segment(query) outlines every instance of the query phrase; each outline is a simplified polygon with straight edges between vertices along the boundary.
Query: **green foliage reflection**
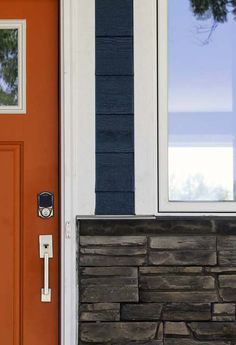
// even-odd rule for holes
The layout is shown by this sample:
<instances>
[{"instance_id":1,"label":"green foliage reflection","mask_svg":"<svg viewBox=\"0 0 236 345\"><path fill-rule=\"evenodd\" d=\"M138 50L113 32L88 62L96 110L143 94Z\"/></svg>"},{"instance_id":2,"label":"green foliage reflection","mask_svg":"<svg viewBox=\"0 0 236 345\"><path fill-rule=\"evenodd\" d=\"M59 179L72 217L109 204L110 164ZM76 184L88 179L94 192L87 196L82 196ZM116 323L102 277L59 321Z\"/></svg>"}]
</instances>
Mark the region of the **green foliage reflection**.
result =
<instances>
[{"instance_id":1,"label":"green foliage reflection","mask_svg":"<svg viewBox=\"0 0 236 345\"><path fill-rule=\"evenodd\" d=\"M219 185L211 185L205 181L204 176L200 174L190 175L183 184L179 185L176 181L174 175L171 176L169 183L170 189L170 193L169 198L173 201L227 201L232 200L233 196L231 192L225 189Z\"/></svg>"},{"instance_id":2,"label":"green foliage reflection","mask_svg":"<svg viewBox=\"0 0 236 345\"><path fill-rule=\"evenodd\" d=\"M214 21L218 23L222 23L226 22L228 18L228 14L231 13L235 16L236 16L236 0L190 0L191 5L194 15L200 19L203 19L213 17Z\"/></svg>"},{"instance_id":3,"label":"green foliage reflection","mask_svg":"<svg viewBox=\"0 0 236 345\"><path fill-rule=\"evenodd\" d=\"M18 104L18 29L0 29L0 106L10 106Z\"/></svg>"}]
</instances>

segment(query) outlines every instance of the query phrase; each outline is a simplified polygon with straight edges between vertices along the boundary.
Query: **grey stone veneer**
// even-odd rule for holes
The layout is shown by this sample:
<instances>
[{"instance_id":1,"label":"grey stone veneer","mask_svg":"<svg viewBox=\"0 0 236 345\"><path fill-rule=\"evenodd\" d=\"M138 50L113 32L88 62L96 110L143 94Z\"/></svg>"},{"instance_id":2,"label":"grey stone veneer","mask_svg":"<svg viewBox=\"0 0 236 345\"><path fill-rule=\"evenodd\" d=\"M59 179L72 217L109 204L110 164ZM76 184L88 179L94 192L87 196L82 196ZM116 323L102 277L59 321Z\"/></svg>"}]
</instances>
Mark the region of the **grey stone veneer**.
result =
<instances>
[{"instance_id":1,"label":"grey stone veneer","mask_svg":"<svg viewBox=\"0 0 236 345\"><path fill-rule=\"evenodd\" d=\"M80 344L177 345L236 345L236 321L235 317L236 291L236 219L196 219L162 219L150 221L91 221L83 221L79 222L80 244Z\"/></svg>"}]
</instances>

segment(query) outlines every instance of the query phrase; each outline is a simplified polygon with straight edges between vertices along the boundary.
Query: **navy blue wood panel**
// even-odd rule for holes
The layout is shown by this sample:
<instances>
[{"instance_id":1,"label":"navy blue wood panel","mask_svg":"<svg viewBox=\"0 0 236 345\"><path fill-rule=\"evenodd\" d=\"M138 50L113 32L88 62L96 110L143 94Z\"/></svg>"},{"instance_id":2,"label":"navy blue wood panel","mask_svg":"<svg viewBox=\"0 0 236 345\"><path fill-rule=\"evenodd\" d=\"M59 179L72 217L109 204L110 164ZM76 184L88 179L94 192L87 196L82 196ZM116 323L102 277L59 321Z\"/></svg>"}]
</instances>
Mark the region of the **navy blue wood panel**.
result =
<instances>
[{"instance_id":1,"label":"navy blue wood panel","mask_svg":"<svg viewBox=\"0 0 236 345\"><path fill-rule=\"evenodd\" d=\"M100 37L96 39L96 75L133 75L133 37Z\"/></svg>"},{"instance_id":2,"label":"navy blue wood panel","mask_svg":"<svg viewBox=\"0 0 236 345\"><path fill-rule=\"evenodd\" d=\"M96 120L96 152L101 153L112 153L110 152L119 153L124 153L133 152L134 148L134 119L133 115L97 115Z\"/></svg>"},{"instance_id":3,"label":"navy blue wood panel","mask_svg":"<svg viewBox=\"0 0 236 345\"><path fill-rule=\"evenodd\" d=\"M112 153L98 153L96 156L96 191L110 192L125 191L134 191L134 184L133 163L134 155L131 153L118 153L120 154Z\"/></svg>"},{"instance_id":4,"label":"navy blue wood panel","mask_svg":"<svg viewBox=\"0 0 236 345\"><path fill-rule=\"evenodd\" d=\"M121 193L121 192L112 193L106 192L107 193L99 192L96 195L96 214L99 215L127 215L134 214L134 193L125 192Z\"/></svg>"},{"instance_id":5,"label":"navy blue wood panel","mask_svg":"<svg viewBox=\"0 0 236 345\"><path fill-rule=\"evenodd\" d=\"M134 82L133 71L134 67L133 58L133 0L96 0L96 214L109 215L134 214Z\"/></svg>"},{"instance_id":6,"label":"navy blue wood panel","mask_svg":"<svg viewBox=\"0 0 236 345\"><path fill-rule=\"evenodd\" d=\"M133 107L133 99L134 95L133 84L133 77L129 76L96 76L96 114L132 114L134 110Z\"/></svg>"},{"instance_id":7,"label":"navy blue wood panel","mask_svg":"<svg viewBox=\"0 0 236 345\"><path fill-rule=\"evenodd\" d=\"M133 33L133 0L96 0L96 36L131 36Z\"/></svg>"}]
</instances>

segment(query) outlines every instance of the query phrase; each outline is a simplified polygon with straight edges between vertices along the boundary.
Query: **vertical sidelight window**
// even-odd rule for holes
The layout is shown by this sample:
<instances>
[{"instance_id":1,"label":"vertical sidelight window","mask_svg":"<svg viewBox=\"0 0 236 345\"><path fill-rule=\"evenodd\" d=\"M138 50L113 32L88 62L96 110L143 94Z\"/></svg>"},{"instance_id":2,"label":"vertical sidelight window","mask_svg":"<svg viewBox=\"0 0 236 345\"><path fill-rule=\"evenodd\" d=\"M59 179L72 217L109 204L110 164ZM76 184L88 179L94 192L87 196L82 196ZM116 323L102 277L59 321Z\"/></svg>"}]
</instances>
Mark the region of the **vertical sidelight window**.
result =
<instances>
[{"instance_id":1,"label":"vertical sidelight window","mask_svg":"<svg viewBox=\"0 0 236 345\"><path fill-rule=\"evenodd\" d=\"M25 20L0 20L0 114L9 113L25 113L25 72Z\"/></svg>"},{"instance_id":2,"label":"vertical sidelight window","mask_svg":"<svg viewBox=\"0 0 236 345\"><path fill-rule=\"evenodd\" d=\"M220 212L224 213L236 211L236 63L236 23L235 19L236 7L232 1L184 0L158 0L158 48L159 109L158 113L159 129L159 212Z\"/></svg>"}]
</instances>

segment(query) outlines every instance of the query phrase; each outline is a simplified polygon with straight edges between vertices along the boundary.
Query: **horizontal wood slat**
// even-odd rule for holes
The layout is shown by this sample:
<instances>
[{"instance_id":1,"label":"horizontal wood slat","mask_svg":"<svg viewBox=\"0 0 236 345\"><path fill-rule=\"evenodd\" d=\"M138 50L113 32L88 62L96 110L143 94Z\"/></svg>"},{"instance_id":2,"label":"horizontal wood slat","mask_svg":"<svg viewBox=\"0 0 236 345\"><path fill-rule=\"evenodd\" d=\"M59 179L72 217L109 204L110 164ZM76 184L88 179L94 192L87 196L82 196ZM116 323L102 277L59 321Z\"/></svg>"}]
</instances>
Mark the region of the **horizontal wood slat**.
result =
<instances>
[{"instance_id":1,"label":"horizontal wood slat","mask_svg":"<svg viewBox=\"0 0 236 345\"><path fill-rule=\"evenodd\" d=\"M133 85L133 77L129 76L96 76L96 114L122 114L133 113L134 109L133 104L133 96L134 92Z\"/></svg>"},{"instance_id":2,"label":"horizontal wood slat","mask_svg":"<svg viewBox=\"0 0 236 345\"><path fill-rule=\"evenodd\" d=\"M132 153L122 154L124 153L119 154L113 153L98 153L97 156L97 162L96 185L96 191L134 191L133 155Z\"/></svg>"},{"instance_id":3,"label":"horizontal wood slat","mask_svg":"<svg viewBox=\"0 0 236 345\"><path fill-rule=\"evenodd\" d=\"M96 149L97 153L108 153L112 152L121 153L134 152L134 133L133 129L134 125L134 117L131 115L116 115L112 116L108 115L98 115L96 119Z\"/></svg>"},{"instance_id":4,"label":"horizontal wood slat","mask_svg":"<svg viewBox=\"0 0 236 345\"><path fill-rule=\"evenodd\" d=\"M133 41L132 37L98 37L96 40L96 75L133 75Z\"/></svg>"},{"instance_id":5,"label":"horizontal wood slat","mask_svg":"<svg viewBox=\"0 0 236 345\"><path fill-rule=\"evenodd\" d=\"M133 0L96 0L96 36L131 36L133 33Z\"/></svg>"},{"instance_id":6,"label":"horizontal wood slat","mask_svg":"<svg viewBox=\"0 0 236 345\"><path fill-rule=\"evenodd\" d=\"M96 214L99 215L121 215L119 214L126 215L133 214L134 212L134 193L132 192L99 192L97 193L96 194Z\"/></svg>"}]
</instances>

